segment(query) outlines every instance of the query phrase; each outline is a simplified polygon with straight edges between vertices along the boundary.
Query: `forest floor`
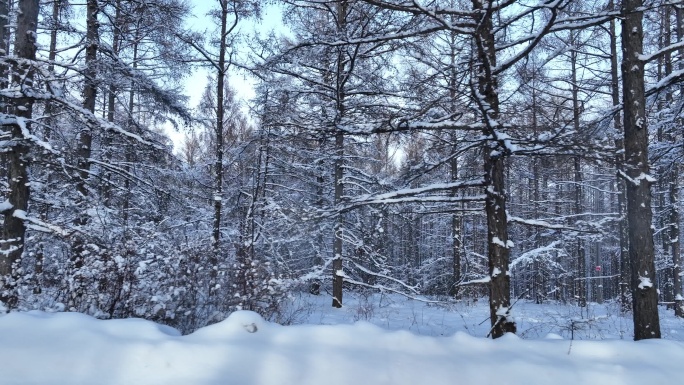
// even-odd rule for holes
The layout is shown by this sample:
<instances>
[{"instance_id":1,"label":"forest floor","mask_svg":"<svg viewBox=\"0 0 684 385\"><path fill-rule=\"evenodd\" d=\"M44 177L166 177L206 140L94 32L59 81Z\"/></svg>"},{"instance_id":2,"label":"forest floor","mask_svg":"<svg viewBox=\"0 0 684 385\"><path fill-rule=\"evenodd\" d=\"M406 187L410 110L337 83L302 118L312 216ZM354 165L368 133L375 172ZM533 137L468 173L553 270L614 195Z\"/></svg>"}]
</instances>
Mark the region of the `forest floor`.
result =
<instances>
[{"instance_id":1,"label":"forest floor","mask_svg":"<svg viewBox=\"0 0 684 385\"><path fill-rule=\"evenodd\" d=\"M684 320L674 318L672 311L661 308L662 340L632 341L631 316L622 317L616 304L592 304L581 310L575 306L550 303L541 304L519 301L513 308L519 330L518 336L507 335L495 341L485 338L489 329L487 300L432 304L394 296L349 294L342 309L331 309L328 296L297 295L280 318L281 322L295 325L283 326L265 321L254 312L234 312L228 319L185 336L172 328L139 319L99 320L77 313L25 312L0 316L0 385L148 384L181 385L273 385L278 384L319 385L526 384L655 384L678 383L684 363Z\"/></svg>"}]
</instances>

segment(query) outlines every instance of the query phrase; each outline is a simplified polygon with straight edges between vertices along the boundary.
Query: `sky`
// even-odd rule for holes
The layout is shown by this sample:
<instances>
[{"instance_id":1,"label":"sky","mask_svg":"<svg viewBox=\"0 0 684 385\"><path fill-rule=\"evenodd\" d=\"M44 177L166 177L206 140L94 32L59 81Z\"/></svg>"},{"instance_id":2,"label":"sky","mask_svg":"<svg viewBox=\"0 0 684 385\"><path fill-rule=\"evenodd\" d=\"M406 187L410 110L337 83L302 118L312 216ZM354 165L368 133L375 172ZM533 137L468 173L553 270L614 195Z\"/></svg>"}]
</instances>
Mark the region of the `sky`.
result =
<instances>
[{"instance_id":1,"label":"sky","mask_svg":"<svg viewBox=\"0 0 684 385\"><path fill-rule=\"evenodd\" d=\"M239 33L253 34L258 33L265 34L274 29L284 29L282 21L282 13L276 5L266 5L260 20L251 19L242 21L239 25ZM215 33L216 26L209 16L207 15L211 9L217 6L219 0L191 0L192 15L188 17L187 26L199 32L208 34ZM188 107L193 108L197 106L206 87L210 69L206 68L194 68L191 75L184 82L185 94L190 98ZM254 89L254 79L248 74L243 71L239 71L233 67L230 73L228 81L236 91L238 97L246 107L247 102L255 96ZM166 130L168 136L172 139L177 148L187 133L187 129L174 129L169 125Z\"/></svg>"},{"instance_id":2,"label":"sky","mask_svg":"<svg viewBox=\"0 0 684 385\"><path fill-rule=\"evenodd\" d=\"M252 19L243 21L239 26L240 30L238 33L243 33L252 34L257 32L262 34L270 32L273 29L283 29L282 14L279 8L274 5L266 5L261 20L256 20ZM217 0L192 0L193 14L188 21L188 26L200 32L212 33L215 28L211 19L207 14L218 2ZM187 93L190 97L192 106L197 104L206 85L208 73L206 69L195 69L192 76L187 79L185 83L185 88ZM236 90L239 97L248 100L254 96L253 84L253 80L249 78L249 75L233 70L230 76L230 82Z\"/></svg>"}]
</instances>

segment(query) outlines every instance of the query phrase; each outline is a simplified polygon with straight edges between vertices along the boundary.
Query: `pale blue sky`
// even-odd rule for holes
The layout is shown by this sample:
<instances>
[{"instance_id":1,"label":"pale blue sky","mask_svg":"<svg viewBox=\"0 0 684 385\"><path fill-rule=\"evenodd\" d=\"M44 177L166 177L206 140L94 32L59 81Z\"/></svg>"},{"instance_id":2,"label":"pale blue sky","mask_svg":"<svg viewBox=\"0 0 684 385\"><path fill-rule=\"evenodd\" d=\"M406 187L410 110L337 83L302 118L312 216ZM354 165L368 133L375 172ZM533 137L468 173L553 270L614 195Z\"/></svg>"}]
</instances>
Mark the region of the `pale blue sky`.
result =
<instances>
[{"instance_id":1,"label":"pale blue sky","mask_svg":"<svg viewBox=\"0 0 684 385\"><path fill-rule=\"evenodd\" d=\"M275 28L284 28L281 20L282 14L278 7L271 5L265 7L261 20L257 20L251 19L242 21L239 27L241 33L246 33L250 34L255 32L266 33ZM188 20L188 26L200 32L205 32L210 33L215 32L216 27L210 18L206 16L210 9L217 6L219 0L191 0L190 2L193 7L193 14ZM207 82L207 69L196 69L193 74L185 83L188 96L191 98L190 106L195 106L198 102L205 87ZM238 92L238 96L246 100L254 96L253 85L251 80L246 75L232 71L229 81Z\"/></svg>"},{"instance_id":2,"label":"pale blue sky","mask_svg":"<svg viewBox=\"0 0 684 385\"><path fill-rule=\"evenodd\" d=\"M244 20L240 26L241 32L248 33L266 33L273 29L283 29L282 14L279 8L273 5L265 7L261 20ZM217 28L211 18L206 16L210 9L217 6L219 0L191 0L190 3L193 7L192 14L187 21L187 26L201 32L214 33ZM196 107L207 84L208 68L198 68L193 70L193 74L184 81L185 92L190 98L189 107ZM246 102L254 96L254 87L253 80L246 74L233 71L229 77L229 82L237 92L238 97L243 100L246 109ZM185 130L177 131L168 127L167 134L177 145L186 135Z\"/></svg>"}]
</instances>

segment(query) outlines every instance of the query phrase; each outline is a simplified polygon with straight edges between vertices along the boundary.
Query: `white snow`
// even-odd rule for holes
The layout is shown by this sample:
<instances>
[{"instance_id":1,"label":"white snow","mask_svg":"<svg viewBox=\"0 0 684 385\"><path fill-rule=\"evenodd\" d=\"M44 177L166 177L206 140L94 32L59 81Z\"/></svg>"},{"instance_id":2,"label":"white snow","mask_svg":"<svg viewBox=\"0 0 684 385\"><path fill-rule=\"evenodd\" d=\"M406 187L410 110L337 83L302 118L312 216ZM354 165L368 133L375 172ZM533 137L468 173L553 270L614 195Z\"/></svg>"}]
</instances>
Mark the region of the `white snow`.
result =
<instances>
[{"instance_id":1,"label":"white snow","mask_svg":"<svg viewBox=\"0 0 684 385\"><path fill-rule=\"evenodd\" d=\"M13 205L8 201L10 200L5 200L1 202L0 203L0 213L7 211L13 208Z\"/></svg>"},{"instance_id":2,"label":"white snow","mask_svg":"<svg viewBox=\"0 0 684 385\"><path fill-rule=\"evenodd\" d=\"M516 245L512 242L513 241L507 240L505 244L501 239L495 236L494 238L493 236L492 243L493 243L500 246L504 248L512 248Z\"/></svg>"},{"instance_id":3,"label":"white snow","mask_svg":"<svg viewBox=\"0 0 684 385\"><path fill-rule=\"evenodd\" d=\"M653 287L653 284L649 277L641 277L640 275L639 279L639 283L638 287L639 289L643 289Z\"/></svg>"},{"instance_id":4,"label":"white snow","mask_svg":"<svg viewBox=\"0 0 684 385\"><path fill-rule=\"evenodd\" d=\"M629 182L636 186L640 185L642 181L645 181L649 183L655 183L657 180L653 177L650 175L643 173L642 173L638 176L636 178L632 178L622 171L620 169L618 172L621 177L622 177Z\"/></svg>"},{"instance_id":5,"label":"white snow","mask_svg":"<svg viewBox=\"0 0 684 385\"><path fill-rule=\"evenodd\" d=\"M502 240L495 236L495 237L492 238L492 243L504 248L506 248L506 246Z\"/></svg>"},{"instance_id":6,"label":"white snow","mask_svg":"<svg viewBox=\"0 0 684 385\"><path fill-rule=\"evenodd\" d=\"M182 337L175 329L139 319L99 320L77 313L50 313L34 311L0 316L0 384L101 385L157 384L172 385L270 385L283 384L316 385L514 384L537 385L553 383L557 385L595 384L613 385L678 383L684 358L684 342L669 340L630 341L630 335L619 341L618 329L626 318L616 316L611 306L592 304L583 310L586 317L573 324L576 341L569 340L569 324L577 307L550 304L538 305L522 301L499 311L515 311L521 337L508 335L496 340L484 339L490 324L480 322L489 311L486 299L435 306L394 296L380 295L355 297L346 294L344 309L332 309L326 296L303 296L305 302L316 309L303 313L302 321L315 322L319 325L282 326L268 322L255 313L246 311L236 312L223 321ZM662 318L664 334L676 338L684 338L684 321L670 316ZM604 340L588 340L584 338L609 338Z\"/></svg>"}]
</instances>

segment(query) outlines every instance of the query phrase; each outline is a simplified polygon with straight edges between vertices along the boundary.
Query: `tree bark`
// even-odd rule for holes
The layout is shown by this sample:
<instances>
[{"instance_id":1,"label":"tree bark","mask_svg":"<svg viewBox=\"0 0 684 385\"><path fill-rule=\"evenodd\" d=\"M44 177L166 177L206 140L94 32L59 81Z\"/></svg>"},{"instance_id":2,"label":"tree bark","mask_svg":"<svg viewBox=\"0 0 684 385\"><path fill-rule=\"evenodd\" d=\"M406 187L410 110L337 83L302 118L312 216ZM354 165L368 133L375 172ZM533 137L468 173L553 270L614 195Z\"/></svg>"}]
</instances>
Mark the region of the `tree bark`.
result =
<instances>
[{"instance_id":1,"label":"tree bark","mask_svg":"<svg viewBox=\"0 0 684 385\"><path fill-rule=\"evenodd\" d=\"M670 179L670 206L670 238L673 267L673 280L675 304L675 315L684 318L684 291L682 287L682 261L680 247L680 243L681 235L679 227L680 220L679 205L679 169L682 165L673 164ZM681 42L684 37L684 15L681 6L675 6L676 28L677 40ZM674 133L670 141L674 144L677 139L677 135ZM684 53L684 48L679 49L680 60ZM684 64L680 61L679 70L684 69ZM680 86L680 94L684 90L684 86ZM680 118L679 125L683 123Z\"/></svg>"},{"instance_id":2,"label":"tree bark","mask_svg":"<svg viewBox=\"0 0 684 385\"><path fill-rule=\"evenodd\" d=\"M496 58L491 9L485 8L480 0L473 0L473 6L478 16L475 43L477 57L475 70L476 84L473 88L486 128L484 134L492 138L484 149L485 193L485 210L487 219L488 239L488 260L490 280L490 318L492 327L490 333L493 338L498 338L509 332L516 333L516 324L510 316L511 299L510 295L509 248L505 193L504 164L507 150L497 139L497 133L499 113L498 80L492 70L496 65Z\"/></svg>"},{"instance_id":3,"label":"tree bark","mask_svg":"<svg viewBox=\"0 0 684 385\"><path fill-rule=\"evenodd\" d=\"M661 337L658 310L658 303L655 274L650 185L653 179L649 176L648 143L648 133L645 104L644 62L638 58L643 51L642 0L624 0L622 4L622 35L623 57L622 65L623 85L625 166L629 244L629 255L632 268L632 286L634 333L635 340Z\"/></svg>"},{"instance_id":4,"label":"tree bark","mask_svg":"<svg viewBox=\"0 0 684 385\"><path fill-rule=\"evenodd\" d=\"M582 307L586 307L587 301L587 280L586 253L583 240L577 237L577 243L576 247L577 273L576 282L577 288L576 292L578 297L578 306ZM572 101L573 109L573 124L575 132L579 134L580 126L580 118L579 89L577 83L577 71L576 67L577 61L577 52L574 48L571 52ZM574 170L574 193L575 197L574 208L576 217L575 222L577 221L582 212L582 182L581 161L580 157L576 156L573 158ZM574 31L571 31L571 41L574 46Z\"/></svg>"},{"instance_id":5,"label":"tree bark","mask_svg":"<svg viewBox=\"0 0 684 385\"><path fill-rule=\"evenodd\" d=\"M225 104L224 106L225 92L226 62L228 19L229 12L227 1L220 1L221 11L221 35L219 45L219 52L217 66L216 107L215 147L214 152L215 158L214 173L214 193L213 197L214 213L212 240L212 250L210 260L210 293L215 290L218 273L218 261L220 250L221 225L223 190L223 168Z\"/></svg>"},{"instance_id":6,"label":"tree bark","mask_svg":"<svg viewBox=\"0 0 684 385\"><path fill-rule=\"evenodd\" d=\"M458 298L460 297L461 267L461 261L462 257L461 252L463 246L462 239L462 226L463 218L462 213L458 212L453 214L451 219L452 241L452 281L449 290L449 295ZM459 52L456 46L456 40L457 34L452 31L449 36L449 63L450 67L449 76L449 86L450 108L450 113L456 113L458 109L457 89L458 85L457 64L457 56ZM450 162L450 175L452 183L458 181L458 157L452 155ZM455 142L459 139L453 134L451 140ZM454 189L451 195L455 197L458 189ZM449 5L454 6L453 2Z\"/></svg>"},{"instance_id":7,"label":"tree bark","mask_svg":"<svg viewBox=\"0 0 684 385\"><path fill-rule=\"evenodd\" d=\"M631 307L631 299L629 295L630 282L631 278L631 267L629 261L628 237L625 217L626 209L626 200L625 191L626 187L623 178L618 174L622 171L624 163L624 134L620 114L616 113L613 121L613 125L615 130L615 147L616 153L614 157L617 170L616 185L618 194L617 200L619 219L617 224L618 228L619 248L619 261L620 269L619 286L621 311L626 313ZM610 25L611 76L611 90L612 102L614 106L620 106L619 72L617 46L617 35L616 31L615 20L611 18ZM610 10L615 6L612 0L609 3Z\"/></svg>"},{"instance_id":8,"label":"tree bark","mask_svg":"<svg viewBox=\"0 0 684 385\"><path fill-rule=\"evenodd\" d=\"M94 114L97 95L97 54L99 46L99 24L98 19L99 5L97 0L87 0L86 21L87 25L85 55L85 83L83 91L83 108ZM86 124L81 129L78 136L79 145L77 151L77 155L78 179L75 187L82 197L87 197L89 194L86 183L89 177L91 163L90 159L92 151L92 129Z\"/></svg>"},{"instance_id":9,"label":"tree bark","mask_svg":"<svg viewBox=\"0 0 684 385\"><path fill-rule=\"evenodd\" d=\"M669 224L669 241L671 249L673 268L673 290L675 306L675 316L684 318L684 293L682 289L682 276L680 244L680 237L679 224L680 220L679 207L680 203L678 199L679 195L679 165L673 163L669 178L670 213Z\"/></svg>"},{"instance_id":10,"label":"tree bark","mask_svg":"<svg viewBox=\"0 0 684 385\"><path fill-rule=\"evenodd\" d=\"M10 11L9 0L0 0L0 57L8 55L9 51L9 15ZM6 88L7 85L8 69L6 64L0 64L0 88ZM4 98L0 98L0 102L4 102Z\"/></svg>"},{"instance_id":11,"label":"tree bark","mask_svg":"<svg viewBox=\"0 0 684 385\"><path fill-rule=\"evenodd\" d=\"M10 132L12 144L7 153L8 187L9 186L8 202L11 207L4 211L4 224L2 230L2 241L0 246L0 301L9 309L15 308L18 301L16 286L19 279L18 265L22 256L25 246L26 227L21 217L27 212L30 191L28 169L30 160L28 154L29 148L25 137L30 134L30 120L32 116L33 98L21 96L14 101L12 113L16 116L16 120L5 125L2 129ZM29 61L35 60L36 54L36 32L38 20L39 0L20 0L18 5L16 37L14 50L17 57ZM29 91L33 86L33 69L31 65L24 62L14 66L12 80L16 84L21 87L22 91Z\"/></svg>"},{"instance_id":12,"label":"tree bark","mask_svg":"<svg viewBox=\"0 0 684 385\"><path fill-rule=\"evenodd\" d=\"M449 294L458 299L460 295L459 293L460 289L459 284L461 280L461 260L462 238L462 213L454 213L452 216L451 226L452 234L452 282L450 286ZM458 180L458 159L454 156L450 162L451 180L455 182ZM451 195L456 196L456 190Z\"/></svg>"},{"instance_id":13,"label":"tree bark","mask_svg":"<svg viewBox=\"0 0 684 385\"><path fill-rule=\"evenodd\" d=\"M48 72L50 73L54 72L54 61L56 60L58 29L58 23L60 16L60 9L62 6L62 0L54 0L52 7L52 17L51 15L52 28L50 32L50 39L48 55L49 64L48 67ZM44 136L45 140L49 140L51 136L52 126L54 122L53 116L55 107L52 102L48 101L45 106L45 115L47 118L47 122L44 131Z\"/></svg>"},{"instance_id":14,"label":"tree bark","mask_svg":"<svg viewBox=\"0 0 684 385\"><path fill-rule=\"evenodd\" d=\"M342 307L343 285L343 241L342 237L343 225L343 218L341 214L335 217L333 247L333 260L332 264L333 276L333 293L332 306L338 308ZM334 203L336 207L341 201L344 189L343 179L344 175L344 162L343 158L344 154L344 134L335 127L335 149L334 172ZM340 47L337 60L336 89L336 105L337 112L336 123L345 115L345 83L346 79L345 72L346 67L344 53ZM339 33L343 33L346 29L346 19L348 7L348 0L340 0L337 4L337 28Z\"/></svg>"}]
</instances>

